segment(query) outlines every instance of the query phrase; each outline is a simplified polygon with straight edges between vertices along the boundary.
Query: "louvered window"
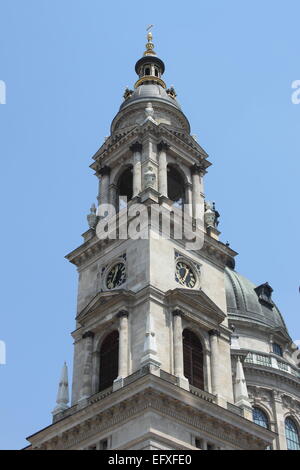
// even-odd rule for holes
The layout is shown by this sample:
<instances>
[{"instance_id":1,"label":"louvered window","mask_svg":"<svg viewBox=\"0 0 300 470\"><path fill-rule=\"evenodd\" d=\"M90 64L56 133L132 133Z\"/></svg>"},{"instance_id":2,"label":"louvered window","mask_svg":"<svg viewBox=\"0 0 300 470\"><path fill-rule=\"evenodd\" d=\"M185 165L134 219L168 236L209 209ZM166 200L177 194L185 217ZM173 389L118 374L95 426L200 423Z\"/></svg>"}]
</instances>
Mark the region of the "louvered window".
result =
<instances>
[{"instance_id":1,"label":"louvered window","mask_svg":"<svg viewBox=\"0 0 300 470\"><path fill-rule=\"evenodd\" d=\"M119 344L119 333L116 331L112 331L104 340L101 347L100 352L100 370L99 391L104 390L112 385L114 380L118 375L118 366Z\"/></svg>"},{"instance_id":2,"label":"louvered window","mask_svg":"<svg viewBox=\"0 0 300 470\"><path fill-rule=\"evenodd\" d=\"M186 329L183 333L183 347L184 369L184 374L188 379L190 384L193 386L203 390L204 388L203 360L203 351L201 343L197 336L190 330Z\"/></svg>"}]
</instances>

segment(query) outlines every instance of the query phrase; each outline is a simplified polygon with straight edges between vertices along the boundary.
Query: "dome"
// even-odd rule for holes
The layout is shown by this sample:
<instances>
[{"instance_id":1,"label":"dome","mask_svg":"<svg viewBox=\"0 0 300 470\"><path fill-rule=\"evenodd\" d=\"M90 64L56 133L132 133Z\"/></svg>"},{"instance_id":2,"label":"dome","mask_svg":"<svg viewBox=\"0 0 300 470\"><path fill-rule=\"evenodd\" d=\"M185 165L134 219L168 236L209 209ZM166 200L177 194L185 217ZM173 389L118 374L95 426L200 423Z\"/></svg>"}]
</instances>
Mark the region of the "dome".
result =
<instances>
[{"instance_id":1,"label":"dome","mask_svg":"<svg viewBox=\"0 0 300 470\"><path fill-rule=\"evenodd\" d=\"M272 329L283 329L287 335L288 334L286 326L280 312L274 303L270 300L266 302L264 297L259 295L258 289L263 286L258 287L243 276L232 269L226 268L225 271L225 283L227 307L227 311L229 319L234 320L239 320L271 328Z\"/></svg>"},{"instance_id":2,"label":"dome","mask_svg":"<svg viewBox=\"0 0 300 470\"><path fill-rule=\"evenodd\" d=\"M125 108L129 105L139 102L145 101L146 102L150 101L153 102L158 101L167 103L180 110L181 110L180 106L176 99L171 97L162 86L157 83L146 83L148 84L143 84L137 87L134 91L131 96L124 101L119 109L121 110Z\"/></svg>"}]
</instances>

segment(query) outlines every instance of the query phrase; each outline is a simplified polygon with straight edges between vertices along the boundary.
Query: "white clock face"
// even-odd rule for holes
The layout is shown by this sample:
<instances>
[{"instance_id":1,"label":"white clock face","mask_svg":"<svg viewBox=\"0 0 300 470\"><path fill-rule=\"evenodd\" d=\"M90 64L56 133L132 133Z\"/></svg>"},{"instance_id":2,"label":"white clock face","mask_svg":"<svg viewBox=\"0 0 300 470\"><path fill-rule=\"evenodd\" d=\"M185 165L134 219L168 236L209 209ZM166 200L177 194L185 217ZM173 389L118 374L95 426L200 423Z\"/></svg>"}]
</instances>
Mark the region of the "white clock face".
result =
<instances>
[{"instance_id":1,"label":"white clock face","mask_svg":"<svg viewBox=\"0 0 300 470\"><path fill-rule=\"evenodd\" d=\"M176 271L175 278L178 283L187 287L192 288L196 285L196 278L194 272L190 266L183 262L179 261L176 265Z\"/></svg>"},{"instance_id":2,"label":"white clock face","mask_svg":"<svg viewBox=\"0 0 300 470\"><path fill-rule=\"evenodd\" d=\"M126 280L126 271L125 264L121 262L113 266L108 273L106 280L106 286L108 289L112 289L121 286Z\"/></svg>"}]
</instances>

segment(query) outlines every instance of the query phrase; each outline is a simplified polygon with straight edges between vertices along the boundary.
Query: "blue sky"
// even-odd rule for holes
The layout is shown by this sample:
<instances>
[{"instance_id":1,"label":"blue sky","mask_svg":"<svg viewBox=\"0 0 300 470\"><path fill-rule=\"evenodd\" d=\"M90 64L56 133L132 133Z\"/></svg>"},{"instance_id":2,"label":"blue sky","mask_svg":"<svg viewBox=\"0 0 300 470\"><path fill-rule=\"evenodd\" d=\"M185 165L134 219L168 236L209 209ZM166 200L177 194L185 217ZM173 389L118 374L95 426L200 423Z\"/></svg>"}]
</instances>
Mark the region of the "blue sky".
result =
<instances>
[{"instance_id":1,"label":"blue sky","mask_svg":"<svg viewBox=\"0 0 300 470\"><path fill-rule=\"evenodd\" d=\"M166 64L165 81L176 88L179 101L199 142L209 154L212 164L205 182L207 198L215 201L221 216L220 223L221 239L239 252L236 269L257 284L269 281L274 290L273 296L284 316L292 338L300 339L299 312L299 205L300 105L291 104L292 82L300 78L299 57L299 30L300 2L291 0L283 1L194 0L161 2L74 0L0 0L0 78L7 86L6 105L0 105L1 205L2 226L1 235L1 311L0 338L7 344L7 364L0 367L0 448L17 449L26 445L25 437L50 424L60 370L65 359L71 369L73 348L70 333L75 327L77 276L75 268L63 256L81 243L81 235L87 228L86 215L96 196L97 182L90 169L91 157L109 133L109 126L121 103L125 86L132 86L136 79L134 64L143 53L146 27L152 22L156 51Z\"/></svg>"}]
</instances>

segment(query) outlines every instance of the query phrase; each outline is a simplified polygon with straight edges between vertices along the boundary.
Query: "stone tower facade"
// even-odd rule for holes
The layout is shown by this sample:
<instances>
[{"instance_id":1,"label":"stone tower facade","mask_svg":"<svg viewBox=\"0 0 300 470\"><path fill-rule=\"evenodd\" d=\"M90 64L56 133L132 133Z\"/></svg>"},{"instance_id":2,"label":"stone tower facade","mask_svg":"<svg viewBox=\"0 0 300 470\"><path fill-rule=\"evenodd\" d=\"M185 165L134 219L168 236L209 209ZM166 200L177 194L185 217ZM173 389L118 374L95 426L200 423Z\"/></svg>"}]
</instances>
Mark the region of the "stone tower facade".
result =
<instances>
[{"instance_id":1,"label":"stone tower facade","mask_svg":"<svg viewBox=\"0 0 300 470\"><path fill-rule=\"evenodd\" d=\"M206 153L190 134L190 126L177 101L174 87L167 88L162 78L165 66L157 56L149 33L145 53L135 66L138 78L133 90L126 89L123 102L111 125L111 134L94 156L91 167L99 180L98 209L93 205L88 216L89 229L83 234L83 244L67 255L67 259L77 267L79 274L78 305L74 337L74 362L71 405L68 404L68 382L66 365L63 370L52 425L29 437L30 449L186 449L261 449L280 444L277 438L278 426L260 426L253 418L253 402L260 395L264 380L255 378L257 352L276 335L276 344L283 341L287 356L291 353L292 345L284 324L268 325L261 322L255 346L249 348L249 318L241 312L241 300L236 300L242 285L235 277L234 260L236 252L219 240L218 215L214 205L204 199L203 178L210 164ZM266 308L270 319L275 310L267 288L256 291L250 286L254 308ZM299 376L294 361L281 359L293 372L288 379L293 380L294 420L298 423ZM193 244L191 234L199 234L198 242ZM251 395L247 386L247 376L251 382ZM281 393L276 385L276 401ZM189 230L182 229L182 219Z\"/></svg>"}]
</instances>

